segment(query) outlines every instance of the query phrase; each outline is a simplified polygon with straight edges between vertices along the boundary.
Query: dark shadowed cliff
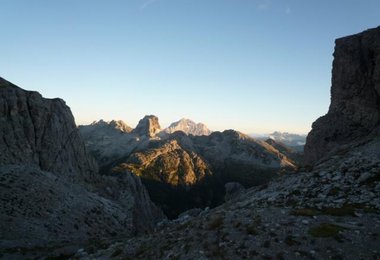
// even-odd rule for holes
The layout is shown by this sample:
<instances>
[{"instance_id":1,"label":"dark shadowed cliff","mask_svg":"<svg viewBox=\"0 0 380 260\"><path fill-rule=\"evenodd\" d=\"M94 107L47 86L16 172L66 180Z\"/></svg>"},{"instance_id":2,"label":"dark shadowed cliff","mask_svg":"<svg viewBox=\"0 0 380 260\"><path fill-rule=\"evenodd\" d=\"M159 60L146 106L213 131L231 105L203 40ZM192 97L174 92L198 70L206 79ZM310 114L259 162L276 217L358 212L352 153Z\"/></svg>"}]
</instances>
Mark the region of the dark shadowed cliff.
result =
<instances>
[{"instance_id":1,"label":"dark shadowed cliff","mask_svg":"<svg viewBox=\"0 0 380 260\"><path fill-rule=\"evenodd\" d=\"M312 130L308 135L305 147L305 164L313 164L322 158L337 152L340 149L346 148L351 144L365 142L380 134L380 27L373 29L354 35L337 39L335 48L332 74L331 103L328 113L313 123Z\"/></svg>"},{"instance_id":2,"label":"dark shadowed cliff","mask_svg":"<svg viewBox=\"0 0 380 260\"><path fill-rule=\"evenodd\" d=\"M144 232L151 231L157 222L164 218L162 212L151 202L148 194L138 177L125 171L121 176L99 176L96 162L88 155L70 110L62 99L45 99L38 92L26 91L0 78L0 231L0 253L7 258L10 253L24 254L29 257L36 253L35 257L50 249L69 245L75 248L94 240L119 236L129 236Z\"/></svg>"}]
</instances>

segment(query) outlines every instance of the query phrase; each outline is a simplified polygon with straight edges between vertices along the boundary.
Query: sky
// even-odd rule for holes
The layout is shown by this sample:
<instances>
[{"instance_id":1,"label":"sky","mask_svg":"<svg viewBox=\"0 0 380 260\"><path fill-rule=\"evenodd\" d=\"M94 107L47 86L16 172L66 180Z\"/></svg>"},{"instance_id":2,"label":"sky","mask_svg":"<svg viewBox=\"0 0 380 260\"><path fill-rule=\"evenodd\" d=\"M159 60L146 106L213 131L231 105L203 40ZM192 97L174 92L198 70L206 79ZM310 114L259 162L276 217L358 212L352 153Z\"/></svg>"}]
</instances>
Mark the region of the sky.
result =
<instances>
[{"instance_id":1,"label":"sky","mask_svg":"<svg viewBox=\"0 0 380 260\"><path fill-rule=\"evenodd\" d=\"M183 117L205 123L212 130L236 129L245 133L268 133L276 130L297 133L307 133L316 119L327 113L330 100L331 72L335 38L360 32L380 25L380 0L175 0L0 0L0 76L25 89L38 91L47 98L59 97L64 99L73 112L77 124L87 124L100 119L108 120L119 119L134 127L144 115L153 114L159 117L162 128Z\"/></svg>"}]
</instances>

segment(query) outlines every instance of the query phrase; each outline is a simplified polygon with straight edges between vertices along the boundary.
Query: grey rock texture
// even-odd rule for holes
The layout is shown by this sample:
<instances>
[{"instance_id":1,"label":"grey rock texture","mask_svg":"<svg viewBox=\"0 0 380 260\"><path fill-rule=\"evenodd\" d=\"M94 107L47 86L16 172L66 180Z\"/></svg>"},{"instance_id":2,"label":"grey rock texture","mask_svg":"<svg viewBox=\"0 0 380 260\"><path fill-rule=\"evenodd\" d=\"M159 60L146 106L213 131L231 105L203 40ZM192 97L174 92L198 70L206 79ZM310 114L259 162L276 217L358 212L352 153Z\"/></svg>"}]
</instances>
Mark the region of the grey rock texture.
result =
<instances>
[{"instance_id":1,"label":"grey rock texture","mask_svg":"<svg viewBox=\"0 0 380 260\"><path fill-rule=\"evenodd\" d=\"M161 130L161 129L158 118L156 116L152 115L148 115L141 119L136 127L136 128L131 132L140 136L143 136L151 138L156 136Z\"/></svg>"},{"instance_id":2,"label":"grey rock texture","mask_svg":"<svg viewBox=\"0 0 380 260\"><path fill-rule=\"evenodd\" d=\"M230 182L225 184L225 190L226 190L224 199L227 201L237 197L238 196L243 192L245 191L245 190L244 186L237 182Z\"/></svg>"},{"instance_id":3,"label":"grey rock texture","mask_svg":"<svg viewBox=\"0 0 380 260\"><path fill-rule=\"evenodd\" d=\"M119 120L113 120L109 122L110 127L114 127L112 128L118 129L122 132L124 132L128 133L132 131L133 129L124 122L125 121Z\"/></svg>"},{"instance_id":4,"label":"grey rock texture","mask_svg":"<svg viewBox=\"0 0 380 260\"><path fill-rule=\"evenodd\" d=\"M36 92L25 91L3 79L0 79L0 198L0 254L6 258L21 254L37 253L36 258L42 251L69 245L77 247L102 238L121 236L132 236L136 234L151 231L157 222L165 218L160 210L150 201L149 196L139 178L129 172L123 171L117 176L102 176L98 174L96 161L88 155L69 108L59 99L46 99Z\"/></svg>"},{"instance_id":5,"label":"grey rock texture","mask_svg":"<svg viewBox=\"0 0 380 260\"><path fill-rule=\"evenodd\" d=\"M173 123L167 128L163 130L164 133L169 134L173 133L177 131L181 131L189 135L189 134L197 136L204 135L210 135L211 131L207 128L207 126L202 123L196 123L189 119L183 118L182 119L178 121Z\"/></svg>"},{"instance_id":6,"label":"grey rock texture","mask_svg":"<svg viewBox=\"0 0 380 260\"><path fill-rule=\"evenodd\" d=\"M311 165L315 163L323 157L336 153L338 149L343 147L347 149L350 143L357 143L369 141L375 136L380 136L380 26L352 36L344 37L336 40L333 65L331 95L331 104L328 113L313 123L312 129L307 138L307 142L305 146L305 163Z\"/></svg>"},{"instance_id":7,"label":"grey rock texture","mask_svg":"<svg viewBox=\"0 0 380 260\"><path fill-rule=\"evenodd\" d=\"M82 125L78 127L78 129L84 140L87 148L91 154L96 160L101 170L105 166L114 161L130 153L138 147L146 145L149 141L147 138L141 138L131 133L130 129L124 122L116 121L107 122L100 120L89 125Z\"/></svg>"},{"instance_id":8,"label":"grey rock texture","mask_svg":"<svg viewBox=\"0 0 380 260\"><path fill-rule=\"evenodd\" d=\"M380 160L368 157L356 150L342 156L331 158L311 172L300 172L296 174L285 175L273 181L266 186L250 188L220 206L210 210L206 209L194 216L184 215L159 227L154 234L137 237L122 241L116 241L92 254L85 251L79 252L76 256L83 259L106 258L116 254L118 259L130 258L137 259L171 259L324 259L378 259L380 255L379 247L380 217L380 200L378 196L380 189ZM368 171L368 178L364 181L361 176Z\"/></svg>"},{"instance_id":9,"label":"grey rock texture","mask_svg":"<svg viewBox=\"0 0 380 260\"><path fill-rule=\"evenodd\" d=\"M173 186L189 186L201 181L208 175L212 175L207 163L199 156L194 152L188 152L181 147L176 140L169 140L156 147L147 149L143 151L131 154L126 161L113 168L112 171L115 172L122 171L126 169L145 179L148 179L169 184Z\"/></svg>"},{"instance_id":10,"label":"grey rock texture","mask_svg":"<svg viewBox=\"0 0 380 260\"><path fill-rule=\"evenodd\" d=\"M97 165L94 160L87 156L84 144L78 133L74 120L70 110L62 99L45 99L39 93L30 91L25 91L5 80L0 77L0 164L19 164L37 166L42 170L54 172L60 176L78 179L89 178L97 169Z\"/></svg>"}]
</instances>

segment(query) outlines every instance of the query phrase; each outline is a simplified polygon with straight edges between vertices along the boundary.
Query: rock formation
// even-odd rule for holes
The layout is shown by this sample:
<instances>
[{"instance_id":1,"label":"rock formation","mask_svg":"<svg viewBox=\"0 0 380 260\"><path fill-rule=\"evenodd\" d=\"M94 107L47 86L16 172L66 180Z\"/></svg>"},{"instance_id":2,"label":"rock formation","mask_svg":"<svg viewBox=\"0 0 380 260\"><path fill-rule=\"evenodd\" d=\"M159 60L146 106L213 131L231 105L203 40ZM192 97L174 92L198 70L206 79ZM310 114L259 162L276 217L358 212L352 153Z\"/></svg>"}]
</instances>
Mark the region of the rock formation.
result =
<instances>
[{"instance_id":1,"label":"rock formation","mask_svg":"<svg viewBox=\"0 0 380 260\"><path fill-rule=\"evenodd\" d=\"M148 115L141 119L136 127L136 128L131 132L140 136L144 136L150 138L155 137L161 130L161 128L157 117L153 115Z\"/></svg>"},{"instance_id":2,"label":"rock formation","mask_svg":"<svg viewBox=\"0 0 380 260\"><path fill-rule=\"evenodd\" d=\"M113 120L108 124L112 127L116 129L118 129L123 132L128 133L132 131L133 129L124 122L125 121L119 120Z\"/></svg>"},{"instance_id":3,"label":"rock formation","mask_svg":"<svg viewBox=\"0 0 380 260\"><path fill-rule=\"evenodd\" d=\"M82 125L77 128L85 141L85 145L91 154L97 161L101 170L106 165L124 156L129 153L144 142L139 140L139 138L131 134L131 128L122 121L115 121L107 122L100 120L88 125Z\"/></svg>"},{"instance_id":4,"label":"rock formation","mask_svg":"<svg viewBox=\"0 0 380 260\"><path fill-rule=\"evenodd\" d=\"M95 161L87 156L83 142L78 133L70 110L62 99L44 99L39 93L30 91L25 91L5 80L0 77L0 165L15 164L20 164L33 166L45 171L49 171L57 173L59 177L67 177L78 179L89 178L92 173L96 172L97 168Z\"/></svg>"},{"instance_id":5,"label":"rock formation","mask_svg":"<svg viewBox=\"0 0 380 260\"><path fill-rule=\"evenodd\" d=\"M165 183L174 186L186 186L195 184L203 180L207 175L211 175L211 172L206 162L194 152L187 152L180 146L176 140L171 140L159 145L155 148L151 148L141 152L134 153L123 163L112 169L113 172L127 169L128 170L143 178Z\"/></svg>"},{"instance_id":6,"label":"rock formation","mask_svg":"<svg viewBox=\"0 0 380 260\"><path fill-rule=\"evenodd\" d=\"M40 253L52 247L57 248L70 244L76 247L88 243L89 240L119 236L128 236L152 230L156 223L164 218L163 214L151 201L139 178L125 170L115 177L98 175L96 161L88 155L70 110L61 99L46 99L36 92L26 91L0 78L0 206L0 251L6 259L14 257L6 254L14 252L27 255L31 252Z\"/></svg>"},{"instance_id":7,"label":"rock formation","mask_svg":"<svg viewBox=\"0 0 380 260\"><path fill-rule=\"evenodd\" d=\"M211 131L207 128L207 126L202 123L196 123L189 119L182 118L182 119L178 121L173 123L167 128L163 130L163 132L169 134L173 133L177 131L181 131L189 135L190 134L196 136L206 135L210 135Z\"/></svg>"},{"instance_id":8,"label":"rock formation","mask_svg":"<svg viewBox=\"0 0 380 260\"><path fill-rule=\"evenodd\" d=\"M313 123L312 129L307 138L307 142L305 148L305 163L312 165L322 158L338 152L339 149L348 148L350 144L364 142L380 135L380 27L373 29L354 35L337 39L335 48L332 74L331 103L328 113Z\"/></svg>"}]
</instances>

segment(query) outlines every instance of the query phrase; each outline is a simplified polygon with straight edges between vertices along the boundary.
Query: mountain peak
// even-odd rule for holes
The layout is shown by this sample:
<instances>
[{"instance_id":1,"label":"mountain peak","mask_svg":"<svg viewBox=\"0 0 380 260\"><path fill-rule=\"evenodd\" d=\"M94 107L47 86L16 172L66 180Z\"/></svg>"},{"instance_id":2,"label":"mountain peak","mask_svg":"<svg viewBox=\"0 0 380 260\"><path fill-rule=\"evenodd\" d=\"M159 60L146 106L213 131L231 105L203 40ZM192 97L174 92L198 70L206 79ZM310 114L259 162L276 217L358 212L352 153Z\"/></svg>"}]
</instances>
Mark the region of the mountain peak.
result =
<instances>
[{"instance_id":1,"label":"mountain peak","mask_svg":"<svg viewBox=\"0 0 380 260\"><path fill-rule=\"evenodd\" d=\"M169 134L173 133L177 131L181 131L187 134L188 135L190 134L196 136L206 135L210 135L211 131L207 128L207 126L202 123L196 123L192 120L185 118L180 119L180 120L173 123L167 128L163 131Z\"/></svg>"},{"instance_id":2,"label":"mountain peak","mask_svg":"<svg viewBox=\"0 0 380 260\"><path fill-rule=\"evenodd\" d=\"M109 124L110 126L123 132L127 132L128 133L132 131L132 128L125 123L124 121L120 120L112 120Z\"/></svg>"},{"instance_id":3,"label":"mountain peak","mask_svg":"<svg viewBox=\"0 0 380 260\"><path fill-rule=\"evenodd\" d=\"M155 137L157 133L159 133L161 130L158 117L157 117L153 115L147 115L142 119L141 119L136 127L132 132L133 133L140 135L140 136Z\"/></svg>"},{"instance_id":4,"label":"mountain peak","mask_svg":"<svg viewBox=\"0 0 380 260\"><path fill-rule=\"evenodd\" d=\"M120 120L104 121L106 120L101 119L100 120L92 122L91 125L93 126L104 127L108 127L116 129L122 132L128 133L132 131L132 128L125 123L124 121Z\"/></svg>"}]
</instances>

